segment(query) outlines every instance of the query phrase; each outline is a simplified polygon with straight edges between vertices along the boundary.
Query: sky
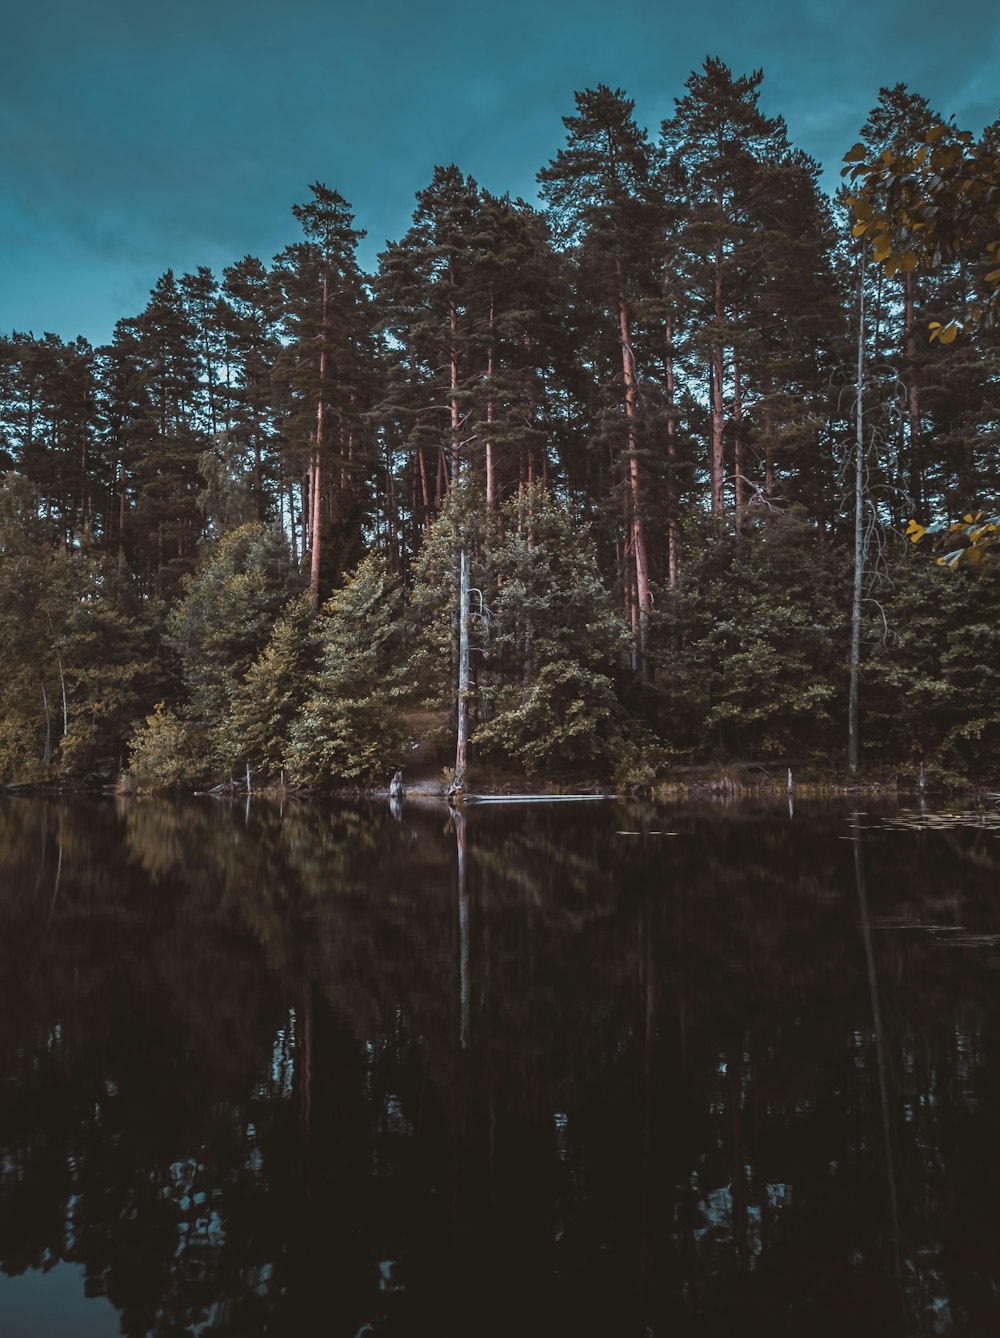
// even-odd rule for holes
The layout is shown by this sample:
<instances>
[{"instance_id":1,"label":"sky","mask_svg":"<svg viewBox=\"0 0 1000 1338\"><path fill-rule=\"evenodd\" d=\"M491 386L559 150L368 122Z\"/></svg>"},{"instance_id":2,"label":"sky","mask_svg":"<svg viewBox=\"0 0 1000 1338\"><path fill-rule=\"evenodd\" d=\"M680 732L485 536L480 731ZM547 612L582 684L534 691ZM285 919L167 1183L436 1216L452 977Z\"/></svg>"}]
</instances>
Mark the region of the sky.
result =
<instances>
[{"instance_id":1,"label":"sky","mask_svg":"<svg viewBox=\"0 0 1000 1338\"><path fill-rule=\"evenodd\" d=\"M360 249L361 265L372 271L386 242L402 236L435 165L454 163L492 191L535 199L535 174L565 142L561 118L574 112L573 91L604 84L622 88L636 101L636 118L654 134L707 56L721 57L737 75L763 68L762 109L787 121L790 140L823 164L826 188L835 189L842 159L884 86L902 83L976 134L1000 114L1000 12L990 0L637 0L350 0L0 0L0 334L16 330L107 343L118 318L141 312L159 274L207 265L217 272L249 253L267 261L299 235L290 205L309 199L309 183L319 180L347 197L368 236Z\"/></svg>"}]
</instances>

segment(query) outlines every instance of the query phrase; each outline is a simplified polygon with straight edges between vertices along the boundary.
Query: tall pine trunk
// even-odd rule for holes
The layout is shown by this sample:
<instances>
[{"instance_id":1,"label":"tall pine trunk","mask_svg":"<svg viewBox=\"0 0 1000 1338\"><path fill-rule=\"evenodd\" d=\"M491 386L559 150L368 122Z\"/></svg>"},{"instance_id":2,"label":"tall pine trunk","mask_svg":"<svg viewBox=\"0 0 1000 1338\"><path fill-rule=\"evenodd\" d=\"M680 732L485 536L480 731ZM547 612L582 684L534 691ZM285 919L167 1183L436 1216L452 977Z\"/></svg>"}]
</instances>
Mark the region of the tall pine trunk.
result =
<instances>
[{"instance_id":1,"label":"tall pine trunk","mask_svg":"<svg viewBox=\"0 0 1000 1338\"><path fill-rule=\"evenodd\" d=\"M636 410L637 388L628 309L620 259L617 263L619 284L618 300L627 426L628 475L630 511L629 518L630 547L635 567L636 614L637 645L640 671L645 678L647 673L648 619L651 603L646 542L641 506L642 502L641 472L638 454L637 414Z\"/></svg>"},{"instance_id":2,"label":"tall pine trunk","mask_svg":"<svg viewBox=\"0 0 1000 1338\"><path fill-rule=\"evenodd\" d=\"M710 486L711 510L713 515L720 516L724 513L724 354L722 340L722 331L724 323L723 284L723 261L722 242L718 241L715 249L714 311L716 334L713 342L710 376L711 389L710 402L711 424L710 465ZM721 213L721 197L718 205Z\"/></svg>"},{"instance_id":3,"label":"tall pine trunk","mask_svg":"<svg viewBox=\"0 0 1000 1338\"><path fill-rule=\"evenodd\" d=\"M904 321L906 364L906 412L909 430L908 453L908 488L913 507L919 513L923 508L924 481L923 477L919 390L915 363L918 348L915 318L915 275L908 271L904 276Z\"/></svg>"},{"instance_id":4,"label":"tall pine trunk","mask_svg":"<svg viewBox=\"0 0 1000 1338\"><path fill-rule=\"evenodd\" d=\"M486 374L488 392L486 410L487 431L485 446L486 506L488 511L494 510L497 505L493 432L495 413L493 393L495 309L494 298L491 294L489 317L489 337Z\"/></svg>"},{"instance_id":5,"label":"tall pine trunk","mask_svg":"<svg viewBox=\"0 0 1000 1338\"><path fill-rule=\"evenodd\" d=\"M679 574L678 505L677 450L675 402L675 374L673 350L673 317L671 313L666 319L666 354L665 363L667 402L667 517L668 539L668 584L670 588L676 586Z\"/></svg>"},{"instance_id":6,"label":"tall pine trunk","mask_svg":"<svg viewBox=\"0 0 1000 1338\"><path fill-rule=\"evenodd\" d=\"M862 258L858 267L858 319L856 389L856 428L854 484L854 560L851 614L850 661L848 716L848 765L852 776L857 774L859 762L859 692L861 624L864 572L864 487L865 481L864 438L864 384L865 370L864 347L865 324L864 317L864 266Z\"/></svg>"},{"instance_id":7,"label":"tall pine trunk","mask_svg":"<svg viewBox=\"0 0 1000 1338\"><path fill-rule=\"evenodd\" d=\"M745 454L743 436L742 395L741 371L738 353L734 348L733 355L733 408L732 412L734 476L734 501L737 518L741 517L747 502L747 481L745 475Z\"/></svg>"},{"instance_id":8,"label":"tall pine trunk","mask_svg":"<svg viewBox=\"0 0 1000 1338\"><path fill-rule=\"evenodd\" d=\"M319 358L319 382L316 411L315 448L311 471L310 508L310 531L311 549L310 572L310 598L315 608L319 603L321 547L322 452L325 427L324 419L325 407L327 357L326 340L328 324L329 276L324 269L323 278L321 344Z\"/></svg>"},{"instance_id":9,"label":"tall pine trunk","mask_svg":"<svg viewBox=\"0 0 1000 1338\"><path fill-rule=\"evenodd\" d=\"M460 450L459 433L461 424L460 407L458 397L459 371L459 357L457 343L458 311L452 302L449 307L449 316L451 336L450 361L450 371L451 477L452 483L457 482L460 471Z\"/></svg>"}]
</instances>

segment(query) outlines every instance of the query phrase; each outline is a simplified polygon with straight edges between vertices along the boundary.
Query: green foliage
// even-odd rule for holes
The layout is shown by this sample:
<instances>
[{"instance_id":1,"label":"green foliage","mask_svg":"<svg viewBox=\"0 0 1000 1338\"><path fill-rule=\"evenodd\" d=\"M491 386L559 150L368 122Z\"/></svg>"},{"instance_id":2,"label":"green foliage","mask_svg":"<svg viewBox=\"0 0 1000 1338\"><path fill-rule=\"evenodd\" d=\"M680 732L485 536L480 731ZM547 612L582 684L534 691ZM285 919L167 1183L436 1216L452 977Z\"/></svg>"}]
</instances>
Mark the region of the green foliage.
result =
<instances>
[{"instance_id":1,"label":"green foliage","mask_svg":"<svg viewBox=\"0 0 1000 1338\"><path fill-rule=\"evenodd\" d=\"M595 547L588 529L576 521L542 484L520 490L502 509L496 529L491 533L488 560L495 592L489 596L494 615L490 636L491 670L519 680L531 677L531 668L567 658L609 672L620 660L629 645L628 631L618 613L598 567Z\"/></svg>"},{"instance_id":2,"label":"green foliage","mask_svg":"<svg viewBox=\"0 0 1000 1338\"><path fill-rule=\"evenodd\" d=\"M160 701L135 732L129 744L129 773L141 788L171 787L198 780L204 773L204 763L198 755L188 726Z\"/></svg>"},{"instance_id":3,"label":"green foliage","mask_svg":"<svg viewBox=\"0 0 1000 1338\"><path fill-rule=\"evenodd\" d=\"M252 772L274 779L283 767L288 744L289 730L305 702L318 653L313 626L313 613L309 593L303 593L290 603L275 625L266 646L234 691L230 711L220 734L220 751L234 774L248 764Z\"/></svg>"},{"instance_id":4,"label":"green foliage","mask_svg":"<svg viewBox=\"0 0 1000 1338\"><path fill-rule=\"evenodd\" d=\"M847 623L843 603L848 578L843 564L800 513L766 517L740 532L712 526L688 535L693 550L676 590L662 593L656 627L661 734L678 750L752 760L807 754L815 758L830 757L840 746L838 717L846 684Z\"/></svg>"},{"instance_id":5,"label":"green foliage","mask_svg":"<svg viewBox=\"0 0 1000 1338\"><path fill-rule=\"evenodd\" d=\"M451 490L446 503L424 541L412 567L412 589L406 611L406 654L410 689L415 700L436 710L452 707L457 673L458 636L457 615L459 591L459 554L464 547L471 559L471 585L489 593L495 585L488 556L497 518L486 511L481 490L465 480Z\"/></svg>"},{"instance_id":6,"label":"green foliage","mask_svg":"<svg viewBox=\"0 0 1000 1338\"><path fill-rule=\"evenodd\" d=\"M507 758L524 768L528 775L569 769L606 777L613 771L623 744L624 714L609 678L568 659L545 664L525 688L510 686L500 690L496 715L477 729L473 739L487 757Z\"/></svg>"},{"instance_id":7,"label":"green foliage","mask_svg":"<svg viewBox=\"0 0 1000 1338\"><path fill-rule=\"evenodd\" d=\"M887 611L890 635L870 655L865 671L865 737L868 756L882 766L900 764L912 775L922 763L928 773L951 778L995 780L1000 736L1000 631L995 613L1000 602L1000 574L995 563L987 563L975 571L958 570L948 579L913 553L892 572L893 592Z\"/></svg>"},{"instance_id":8,"label":"green foliage","mask_svg":"<svg viewBox=\"0 0 1000 1338\"><path fill-rule=\"evenodd\" d=\"M373 554L364 559L342 590L335 592L318 616L315 634L321 657L320 667L310 682L309 695L290 728L285 762L294 779L320 785L341 782L373 783L386 778L401 763L405 731L398 705L399 654L401 646L401 594L381 555Z\"/></svg>"},{"instance_id":9,"label":"green foliage","mask_svg":"<svg viewBox=\"0 0 1000 1338\"><path fill-rule=\"evenodd\" d=\"M153 677L151 658L153 605L142 605L132 582L119 565L98 554L53 547L39 518L34 491L28 481L10 475L0 487L0 627L5 649L5 671L0 684L0 777L10 780L38 780L53 776L80 777L99 764L106 772L114 769L135 712L140 708Z\"/></svg>"},{"instance_id":10,"label":"green foliage","mask_svg":"<svg viewBox=\"0 0 1000 1338\"><path fill-rule=\"evenodd\" d=\"M185 598L173 608L168 619L166 641L179 657L186 695L182 711L201 750L214 768L224 767L231 754L225 743L225 726L235 692L268 641L273 625L297 583L284 537L277 529L254 521L229 532L205 555L199 568L185 583Z\"/></svg>"},{"instance_id":11,"label":"green foliage","mask_svg":"<svg viewBox=\"0 0 1000 1338\"><path fill-rule=\"evenodd\" d=\"M489 601L492 607L488 627L473 627L473 639L486 638L489 657L480 670L480 724L472 739L486 756L510 760L530 773L581 765L595 774L608 775L623 746L625 718L612 678L629 643L628 633L600 576L591 536L540 484L514 495L503 508L489 539L485 562L490 574Z\"/></svg>"}]
</instances>

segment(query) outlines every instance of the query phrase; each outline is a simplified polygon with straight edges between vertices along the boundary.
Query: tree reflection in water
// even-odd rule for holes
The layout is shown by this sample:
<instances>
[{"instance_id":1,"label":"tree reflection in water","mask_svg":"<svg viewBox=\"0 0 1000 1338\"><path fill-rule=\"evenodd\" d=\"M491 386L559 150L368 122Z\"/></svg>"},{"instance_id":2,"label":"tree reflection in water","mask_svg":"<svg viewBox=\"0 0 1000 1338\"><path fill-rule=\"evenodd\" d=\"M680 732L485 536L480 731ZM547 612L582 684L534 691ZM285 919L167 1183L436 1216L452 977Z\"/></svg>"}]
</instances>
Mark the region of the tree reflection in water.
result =
<instances>
[{"instance_id":1,"label":"tree reflection in water","mask_svg":"<svg viewBox=\"0 0 1000 1338\"><path fill-rule=\"evenodd\" d=\"M84 1268L87 1294L110 1299L126 1334L633 1334L979 1334L999 1333L1000 1233L996 1221L998 1092L996 828L929 824L907 831L835 806L666 810L636 804L472 809L456 817L440 806L328 805L86 803L0 801L0 1057L0 1263L8 1276L69 1262Z\"/></svg>"}]
</instances>

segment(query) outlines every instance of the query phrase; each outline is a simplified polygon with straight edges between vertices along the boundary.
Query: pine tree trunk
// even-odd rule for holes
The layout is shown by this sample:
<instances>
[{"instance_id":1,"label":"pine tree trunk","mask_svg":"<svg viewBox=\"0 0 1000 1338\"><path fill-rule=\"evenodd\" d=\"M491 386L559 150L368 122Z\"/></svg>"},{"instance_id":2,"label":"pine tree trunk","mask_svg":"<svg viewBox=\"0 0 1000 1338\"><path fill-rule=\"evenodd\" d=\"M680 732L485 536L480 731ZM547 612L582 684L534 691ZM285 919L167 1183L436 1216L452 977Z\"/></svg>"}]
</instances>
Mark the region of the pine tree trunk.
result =
<instances>
[{"instance_id":1,"label":"pine tree trunk","mask_svg":"<svg viewBox=\"0 0 1000 1338\"><path fill-rule=\"evenodd\" d=\"M496 509L496 487L493 433L494 413L493 386L494 360L494 300L491 295L489 321L490 333L487 362L487 378L488 394L486 410L487 433L485 447L486 505L488 512Z\"/></svg>"},{"instance_id":2,"label":"pine tree trunk","mask_svg":"<svg viewBox=\"0 0 1000 1338\"><path fill-rule=\"evenodd\" d=\"M679 574L679 550L677 508L678 488L675 401L675 373L673 351L673 315L668 315L666 321L666 350L665 361L667 404L667 476L668 586L672 588L676 586Z\"/></svg>"},{"instance_id":3,"label":"pine tree trunk","mask_svg":"<svg viewBox=\"0 0 1000 1338\"><path fill-rule=\"evenodd\" d=\"M322 469L320 452L318 446L313 455L310 472L310 595L314 608L319 605L319 586L321 551L321 507ZM322 426L322 400L317 415L317 428Z\"/></svg>"},{"instance_id":4,"label":"pine tree trunk","mask_svg":"<svg viewBox=\"0 0 1000 1338\"><path fill-rule=\"evenodd\" d=\"M326 338L328 323L329 281L328 274L324 270L323 279L321 344L319 358L319 381L316 412L315 449L312 471L310 536L311 542L310 585L310 597L314 607L319 605L321 547L322 454L325 428L324 424L327 362Z\"/></svg>"},{"instance_id":5,"label":"pine tree trunk","mask_svg":"<svg viewBox=\"0 0 1000 1338\"><path fill-rule=\"evenodd\" d=\"M118 500L118 554L120 563L124 563L125 558L124 545L125 516L126 512L126 482L124 457L119 460L120 471L119 475L120 485L120 492Z\"/></svg>"},{"instance_id":6,"label":"pine tree trunk","mask_svg":"<svg viewBox=\"0 0 1000 1338\"><path fill-rule=\"evenodd\" d=\"M734 500L737 517L741 517L747 501L747 483L744 470L744 447L743 436L741 379L738 353L734 349L733 356L733 407L732 411L734 450Z\"/></svg>"},{"instance_id":7,"label":"pine tree trunk","mask_svg":"<svg viewBox=\"0 0 1000 1338\"><path fill-rule=\"evenodd\" d=\"M851 621L849 694L848 711L848 765L852 776L857 774L859 762L859 702L860 644L864 567L864 429L863 406L865 366L864 357L864 268L863 261L859 263L858 294L858 322L854 498L855 508L854 541L854 564Z\"/></svg>"},{"instance_id":8,"label":"pine tree trunk","mask_svg":"<svg viewBox=\"0 0 1000 1338\"><path fill-rule=\"evenodd\" d=\"M299 551L298 537L299 531L296 521L295 502L295 481L289 478L287 490L289 523L289 528L292 562L294 568L298 569ZM282 491L279 486L279 495L282 495Z\"/></svg>"},{"instance_id":9,"label":"pine tree trunk","mask_svg":"<svg viewBox=\"0 0 1000 1338\"><path fill-rule=\"evenodd\" d=\"M45 688L44 679L40 679L40 684L45 720L45 742L43 754L43 764L46 769L50 766L52 749L52 729L50 708L47 693Z\"/></svg>"},{"instance_id":10,"label":"pine tree trunk","mask_svg":"<svg viewBox=\"0 0 1000 1338\"><path fill-rule=\"evenodd\" d=\"M641 507L641 473L637 450L638 443L636 413L637 389L628 310L621 267L620 259L617 263L619 283L618 303L627 426L628 475L630 508L629 522L630 546L635 566L635 580L637 603L637 621L636 626L639 669L643 676L647 675L648 616L651 605L646 544Z\"/></svg>"},{"instance_id":11,"label":"pine tree trunk","mask_svg":"<svg viewBox=\"0 0 1000 1338\"><path fill-rule=\"evenodd\" d=\"M449 310L451 337L450 364L450 405L451 439L450 447L451 455L451 479L453 483L458 480L460 471L460 450L459 435L461 422L460 407L457 395L459 380L459 362L457 344L457 336L458 314L455 305L451 304Z\"/></svg>"},{"instance_id":12,"label":"pine tree trunk","mask_svg":"<svg viewBox=\"0 0 1000 1338\"><path fill-rule=\"evenodd\" d=\"M923 509L924 481L923 477L919 393L915 363L918 348L915 321L915 275L908 271L904 276L904 318L906 362L906 406L909 432L908 451L908 489L913 507L919 512Z\"/></svg>"},{"instance_id":13,"label":"pine tree trunk","mask_svg":"<svg viewBox=\"0 0 1000 1338\"><path fill-rule=\"evenodd\" d=\"M711 445L710 474L711 509L713 515L720 516L724 513L724 428L725 424L724 405L724 356L722 333L725 323L725 312L723 294L724 253L721 236L716 240L715 253L713 306L716 330L712 355L711 396ZM718 224L721 231L725 221L724 201L721 183L718 183L715 192Z\"/></svg>"},{"instance_id":14,"label":"pine tree trunk","mask_svg":"<svg viewBox=\"0 0 1000 1338\"><path fill-rule=\"evenodd\" d=\"M417 452L418 468L422 503L423 507L425 526L431 513L431 499L425 458L422 446L417 446Z\"/></svg>"},{"instance_id":15,"label":"pine tree trunk","mask_svg":"<svg viewBox=\"0 0 1000 1338\"><path fill-rule=\"evenodd\" d=\"M460 557L459 634L459 657L456 758L454 785L458 788L464 786L467 762L469 689L469 610L470 562L468 554L463 550Z\"/></svg>"},{"instance_id":16,"label":"pine tree trunk","mask_svg":"<svg viewBox=\"0 0 1000 1338\"><path fill-rule=\"evenodd\" d=\"M765 441L765 473L764 484L765 496L770 500L774 495L775 482L774 477L773 426L772 414L770 408L764 408L763 426Z\"/></svg>"}]
</instances>

